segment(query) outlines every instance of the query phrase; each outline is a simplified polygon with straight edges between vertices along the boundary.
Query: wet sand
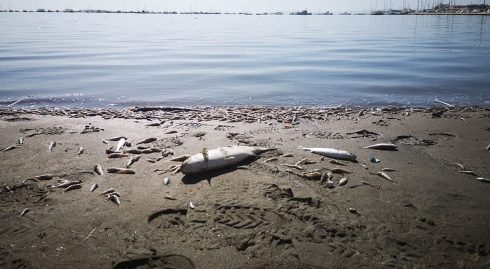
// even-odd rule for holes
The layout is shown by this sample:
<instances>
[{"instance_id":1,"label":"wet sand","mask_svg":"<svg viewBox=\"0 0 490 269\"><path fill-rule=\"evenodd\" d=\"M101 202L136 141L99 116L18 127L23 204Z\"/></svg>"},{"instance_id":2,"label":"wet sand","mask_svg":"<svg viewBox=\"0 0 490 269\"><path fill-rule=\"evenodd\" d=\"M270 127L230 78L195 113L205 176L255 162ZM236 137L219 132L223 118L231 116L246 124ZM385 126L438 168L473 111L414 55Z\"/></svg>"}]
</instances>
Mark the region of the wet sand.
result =
<instances>
[{"instance_id":1,"label":"wet sand","mask_svg":"<svg viewBox=\"0 0 490 269\"><path fill-rule=\"evenodd\" d=\"M442 108L416 109L391 107L382 109L337 107L333 108L233 108L86 110L40 109L36 110L0 109L0 150L15 145L21 136L24 143L0 154L0 268L221 268L328 268L383 267L488 268L490 264L490 195L490 185L476 178L490 178L490 151L485 150L490 142L490 108ZM169 161L174 157L227 145L244 145L276 148L239 165L200 176L186 176L163 171L181 163ZM105 150L119 142L112 141L104 145L103 140L124 135L132 145L126 151L142 146L156 148L162 151L145 154L130 167L136 174L108 174L107 168L125 166L131 156L120 158L109 158ZM356 155L358 163L342 161L346 166L333 163L328 159L296 148L300 145L307 147L329 147L346 150ZM315 171L322 174L337 168L348 170L351 174L333 174L334 188L327 187L327 182L306 178L304 174ZM81 188L65 192L63 188L49 188L61 179L80 181ZM371 150L362 148L375 143L395 143L398 151ZM120 206L99 194L110 188L120 193ZM300 164L301 170L283 165L292 165L305 158L316 163ZM386 172L392 182L375 174L386 167L395 170ZM53 179L36 181L25 179L51 174ZM136 142L151 137L158 138L153 142L136 146ZM105 170L102 176L93 172L97 163ZM337 185L342 176L348 178L347 185ZM90 193L90 188L96 182L99 188ZM170 184L164 185L164 177L170 177ZM52 141L57 144L48 151ZM371 162L372 156L381 162ZM20 216L27 207L30 211ZM77 156L80 147L85 149ZM292 157L281 156L290 153Z\"/></svg>"}]
</instances>

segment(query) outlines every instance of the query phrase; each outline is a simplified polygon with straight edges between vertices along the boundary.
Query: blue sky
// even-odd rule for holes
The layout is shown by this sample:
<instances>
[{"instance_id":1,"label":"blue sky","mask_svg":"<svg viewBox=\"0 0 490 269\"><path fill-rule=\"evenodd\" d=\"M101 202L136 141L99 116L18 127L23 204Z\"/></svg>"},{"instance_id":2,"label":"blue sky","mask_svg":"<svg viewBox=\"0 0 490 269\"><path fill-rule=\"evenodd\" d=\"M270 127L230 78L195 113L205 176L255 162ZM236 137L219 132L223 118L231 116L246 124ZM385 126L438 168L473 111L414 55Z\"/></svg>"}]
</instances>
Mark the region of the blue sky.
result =
<instances>
[{"instance_id":1,"label":"blue sky","mask_svg":"<svg viewBox=\"0 0 490 269\"><path fill-rule=\"evenodd\" d=\"M403 7L403 5L415 9L418 2L425 5L439 2L442 0L240 0L136 0L0 0L1 9L8 9L9 7L13 9L35 9L39 8L52 9L62 9L66 8L79 9L99 9L122 10L140 10L142 9L160 11L172 10L181 11L219 11L224 12L228 11L233 12L238 11L255 12L288 11L306 9L314 12L327 11L335 12L350 11L369 11L373 9L380 9L392 7L394 9ZM483 3L483 0L456 0L456 4ZM448 3L449 0L442 1Z\"/></svg>"}]
</instances>

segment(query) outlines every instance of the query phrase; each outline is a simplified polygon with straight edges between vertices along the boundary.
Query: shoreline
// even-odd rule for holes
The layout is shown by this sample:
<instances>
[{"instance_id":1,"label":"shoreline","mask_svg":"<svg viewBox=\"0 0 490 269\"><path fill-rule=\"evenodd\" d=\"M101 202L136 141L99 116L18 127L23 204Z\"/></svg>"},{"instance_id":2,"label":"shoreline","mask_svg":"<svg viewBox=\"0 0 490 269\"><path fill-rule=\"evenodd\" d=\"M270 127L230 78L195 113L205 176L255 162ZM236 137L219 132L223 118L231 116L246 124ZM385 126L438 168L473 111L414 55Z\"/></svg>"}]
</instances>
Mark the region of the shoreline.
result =
<instances>
[{"instance_id":1,"label":"shoreline","mask_svg":"<svg viewBox=\"0 0 490 269\"><path fill-rule=\"evenodd\" d=\"M441 106L419 109L400 107L359 108L339 107L324 108L300 107L226 107L94 109L0 109L0 150L15 145L11 150L0 153L0 216L2 220L0 231L0 267L18 266L25 268L135 268L139 265L151 268L166 265L182 268L328 268L428 266L450 268L466 267L484 268L490 264L490 237L489 184L476 178L490 178L490 149L490 107L452 108ZM230 145L276 148L237 166L196 177L165 171L181 162L171 161L175 157ZM330 147L347 151L357 155L357 162L333 160L297 148L301 145L307 147ZM142 151L140 159L129 167L135 174L108 174L108 168L125 166L137 150ZM119 143L108 139L125 136L128 142L123 151L129 155L112 159L107 152ZM67 191L62 188L49 188L61 180L76 181L81 187ZM394 143L398 151L371 150L363 148L377 143ZM120 206L100 194L110 188L119 193ZM315 175L332 172L332 182L319 180ZM96 174L93 167L98 164L103 168L103 175ZM137 144L153 136L156 141ZM95 183L99 186L94 192L89 191ZM343 177L348 179L345 185L339 184ZM382 170L391 180L379 175Z\"/></svg>"}]
</instances>

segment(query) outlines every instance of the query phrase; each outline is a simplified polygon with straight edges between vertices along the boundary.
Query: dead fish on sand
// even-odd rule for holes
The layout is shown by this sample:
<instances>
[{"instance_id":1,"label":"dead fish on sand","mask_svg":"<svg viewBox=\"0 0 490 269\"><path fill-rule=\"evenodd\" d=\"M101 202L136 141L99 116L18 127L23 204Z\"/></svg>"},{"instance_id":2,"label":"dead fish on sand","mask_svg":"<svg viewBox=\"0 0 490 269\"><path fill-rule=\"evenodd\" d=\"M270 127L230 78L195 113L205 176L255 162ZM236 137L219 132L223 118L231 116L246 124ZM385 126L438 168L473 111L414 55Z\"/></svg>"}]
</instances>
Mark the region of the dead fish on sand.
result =
<instances>
[{"instance_id":1,"label":"dead fish on sand","mask_svg":"<svg viewBox=\"0 0 490 269\"><path fill-rule=\"evenodd\" d=\"M126 168L129 168L132 164L136 162L140 159L142 155L136 155L132 157L131 157L126 166Z\"/></svg>"},{"instance_id":2,"label":"dead fish on sand","mask_svg":"<svg viewBox=\"0 0 490 269\"><path fill-rule=\"evenodd\" d=\"M342 186L347 184L348 182L348 178L344 177L342 177L339 181L339 186Z\"/></svg>"},{"instance_id":3,"label":"dead fish on sand","mask_svg":"<svg viewBox=\"0 0 490 269\"><path fill-rule=\"evenodd\" d=\"M370 161L373 163L380 163L381 161L373 156L373 157L370 158Z\"/></svg>"},{"instance_id":4,"label":"dead fish on sand","mask_svg":"<svg viewBox=\"0 0 490 269\"><path fill-rule=\"evenodd\" d=\"M17 141L17 143L20 144L18 145L23 144L24 139L22 138L24 137L20 137Z\"/></svg>"},{"instance_id":5,"label":"dead fish on sand","mask_svg":"<svg viewBox=\"0 0 490 269\"><path fill-rule=\"evenodd\" d=\"M10 146L2 150L2 152L4 152L12 150L17 148L20 146L15 145L11 145L13 146Z\"/></svg>"},{"instance_id":6,"label":"dead fish on sand","mask_svg":"<svg viewBox=\"0 0 490 269\"><path fill-rule=\"evenodd\" d=\"M334 160L330 160L330 163L343 166L346 166L346 164L337 160L333 159Z\"/></svg>"},{"instance_id":7,"label":"dead fish on sand","mask_svg":"<svg viewBox=\"0 0 490 269\"><path fill-rule=\"evenodd\" d=\"M154 142L158 139L157 138L151 137L149 138L147 138L140 141L136 143L136 145L149 143Z\"/></svg>"},{"instance_id":8,"label":"dead fish on sand","mask_svg":"<svg viewBox=\"0 0 490 269\"><path fill-rule=\"evenodd\" d=\"M108 196L108 200L112 201L114 203L118 206L120 206L121 203L119 198L118 196L113 194L109 194Z\"/></svg>"},{"instance_id":9,"label":"dead fish on sand","mask_svg":"<svg viewBox=\"0 0 490 269\"><path fill-rule=\"evenodd\" d=\"M115 150L116 152L120 152L123 147L125 146L126 140L125 138L121 138L118 143Z\"/></svg>"},{"instance_id":10,"label":"dead fish on sand","mask_svg":"<svg viewBox=\"0 0 490 269\"><path fill-rule=\"evenodd\" d=\"M116 191L112 188L110 188L100 194L102 196L110 193L114 193Z\"/></svg>"},{"instance_id":11,"label":"dead fish on sand","mask_svg":"<svg viewBox=\"0 0 490 269\"><path fill-rule=\"evenodd\" d=\"M478 178L475 179L479 181L481 182L488 183L490 183L490 179L482 177L478 177Z\"/></svg>"},{"instance_id":12,"label":"dead fish on sand","mask_svg":"<svg viewBox=\"0 0 490 269\"><path fill-rule=\"evenodd\" d=\"M135 174L135 171L131 169L119 168L107 168L107 172L109 173L122 174Z\"/></svg>"},{"instance_id":13,"label":"dead fish on sand","mask_svg":"<svg viewBox=\"0 0 490 269\"><path fill-rule=\"evenodd\" d=\"M383 172L378 172L375 174L391 182L393 182L392 178L390 176Z\"/></svg>"},{"instance_id":14,"label":"dead fish on sand","mask_svg":"<svg viewBox=\"0 0 490 269\"><path fill-rule=\"evenodd\" d=\"M181 166L181 170L183 174L196 174L203 173L222 168L235 165L249 158L266 151L273 150L270 148L264 148L244 146L230 146L226 147L222 147L210 150L204 149L203 152L192 156L185 160Z\"/></svg>"},{"instance_id":15,"label":"dead fish on sand","mask_svg":"<svg viewBox=\"0 0 490 269\"><path fill-rule=\"evenodd\" d=\"M56 146L56 142L54 141L52 141L49 146L48 148L48 152L52 151L52 149Z\"/></svg>"},{"instance_id":16,"label":"dead fish on sand","mask_svg":"<svg viewBox=\"0 0 490 269\"><path fill-rule=\"evenodd\" d=\"M196 207L192 202L192 201L189 202L189 206L191 209L195 209Z\"/></svg>"},{"instance_id":17,"label":"dead fish on sand","mask_svg":"<svg viewBox=\"0 0 490 269\"><path fill-rule=\"evenodd\" d=\"M299 165L303 164L307 165L310 164L314 164L317 162L309 160L308 158L305 158L301 160L296 163L295 165L299 166Z\"/></svg>"},{"instance_id":18,"label":"dead fish on sand","mask_svg":"<svg viewBox=\"0 0 490 269\"><path fill-rule=\"evenodd\" d=\"M90 192L94 192L98 187L98 184L96 183L92 185L90 189Z\"/></svg>"},{"instance_id":19,"label":"dead fish on sand","mask_svg":"<svg viewBox=\"0 0 490 269\"><path fill-rule=\"evenodd\" d=\"M169 177L165 177L163 181L164 186L165 185L168 185L170 182L170 178Z\"/></svg>"},{"instance_id":20,"label":"dead fish on sand","mask_svg":"<svg viewBox=\"0 0 490 269\"><path fill-rule=\"evenodd\" d=\"M53 175L49 174L44 174L46 175L41 175L26 179L27 180L39 181L44 180L51 180L53 177Z\"/></svg>"},{"instance_id":21,"label":"dead fish on sand","mask_svg":"<svg viewBox=\"0 0 490 269\"><path fill-rule=\"evenodd\" d=\"M307 150L313 153L335 159L345 160L354 161L356 160L356 156L353 154L349 152L332 148L308 148L301 146L300 146L296 149L300 149Z\"/></svg>"},{"instance_id":22,"label":"dead fish on sand","mask_svg":"<svg viewBox=\"0 0 490 269\"><path fill-rule=\"evenodd\" d=\"M453 163L453 165L454 165L461 169L462 170L466 170L466 168L464 167L465 166L459 163Z\"/></svg>"},{"instance_id":23,"label":"dead fish on sand","mask_svg":"<svg viewBox=\"0 0 490 269\"><path fill-rule=\"evenodd\" d=\"M60 179L59 181L58 179L58 184L50 186L48 187L51 188L65 188L71 186L71 185L80 184L81 182L82 181L78 180L73 181L64 179Z\"/></svg>"},{"instance_id":24,"label":"dead fish on sand","mask_svg":"<svg viewBox=\"0 0 490 269\"><path fill-rule=\"evenodd\" d=\"M81 184L75 184L71 185L65 188L64 191L65 192L72 191L70 190L80 189L82 188Z\"/></svg>"},{"instance_id":25,"label":"dead fish on sand","mask_svg":"<svg viewBox=\"0 0 490 269\"><path fill-rule=\"evenodd\" d=\"M98 175L102 175L104 174L102 166L99 164L98 164L94 166L94 172L98 174Z\"/></svg>"},{"instance_id":26,"label":"dead fish on sand","mask_svg":"<svg viewBox=\"0 0 490 269\"><path fill-rule=\"evenodd\" d=\"M380 144L376 144L364 147L364 149L371 149L382 150L397 151L398 149L397 145L390 143L378 143Z\"/></svg>"},{"instance_id":27,"label":"dead fish on sand","mask_svg":"<svg viewBox=\"0 0 490 269\"><path fill-rule=\"evenodd\" d=\"M460 171L458 171L459 173L470 174L468 175L478 176L476 172L471 170L464 170Z\"/></svg>"},{"instance_id":28,"label":"dead fish on sand","mask_svg":"<svg viewBox=\"0 0 490 269\"><path fill-rule=\"evenodd\" d=\"M83 146L82 148L81 146L78 151L77 156L81 155L82 153L83 155L84 150Z\"/></svg>"},{"instance_id":29,"label":"dead fish on sand","mask_svg":"<svg viewBox=\"0 0 490 269\"><path fill-rule=\"evenodd\" d=\"M358 216L360 216L361 215L359 211L354 208L348 208L348 210L349 212Z\"/></svg>"},{"instance_id":30,"label":"dead fish on sand","mask_svg":"<svg viewBox=\"0 0 490 269\"><path fill-rule=\"evenodd\" d=\"M106 140L102 140L102 141L104 144L108 144L110 143Z\"/></svg>"},{"instance_id":31,"label":"dead fish on sand","mask_svg":"<svg viewBox=\"0 0 490 269\"><path fill-rule=\"evenodd\" d=\"M350 174L353 172L340 168L333 168L335 169L330 169L332 173L341 174Z\"/></svg>"},{"instance_id":32,"label":"dead fish on sand","mask_svg":"<svg viewBox=\"0 0 490 269\"><path fill-rule=\"evenodd\" d=\"M128 157L129 155L125 153L112 153L108 155L108 158L119 158Z\"/></svg>"},{"instance_id":33,"label":"dead fish on sand","mask_svg":"<svg viewBox=\"0 0 490 269\"><path fill-rule=\"evenodd\" d=\"M389 168L383 168L382 171L385 172L393 172L397 170L390 168Z\"/></svg>"},{"instance_id":34,"label":"dead fish on sand","mask_svg":"<svg viewBox=\"0 0 490 269\"><path fill-rule=\"evenodd\" d=\"M490 151L490 144L488 145L487 146L485 150L487 151Z\"/></svg>"},{"instance_id":35,"label":"dead fish on sand","mask_svg":"<svg viewBox=\"0 0 490 269\"><path fill-rule=\"evenodd\" d=\"M118 141L122 139L125 139L126 141L127 137L123 136L119 136L117 137L113 137L106 140L113 141Z\"/></svg>"},{"instance_id":36,"label":"dead fish on sand","mask_svg":"<svg viewBox=\"0 0 490 269\"><path fill-rule=\"evenodd\" d=\"M20 213L20 217L24 216L25 215L31 211L31 209L30 208L26 208Z\"/></svg>"},{"instance_id":37,"label":"dead fish on sand","mask_svg":"<svg viewBox=\"0 0 490 269\"><path fill-rule=\"evenodd\" d=\"M303 169L302 167L298 165L284 164L282 165L289 168L294 168L299 170L303 170Z\"/></svg>"},{"instance_id":38,"label":"dead fish on sand","mask_svg":"<svg viewBox=\"0 0 490 269\"><path fill-rule=\"evenodd\" d=\"M192 156L190 155L186 155L188 154L184 155L183 155L170 159L170 161L181 162L183 162Z\"/></svg>"}]
</instances>

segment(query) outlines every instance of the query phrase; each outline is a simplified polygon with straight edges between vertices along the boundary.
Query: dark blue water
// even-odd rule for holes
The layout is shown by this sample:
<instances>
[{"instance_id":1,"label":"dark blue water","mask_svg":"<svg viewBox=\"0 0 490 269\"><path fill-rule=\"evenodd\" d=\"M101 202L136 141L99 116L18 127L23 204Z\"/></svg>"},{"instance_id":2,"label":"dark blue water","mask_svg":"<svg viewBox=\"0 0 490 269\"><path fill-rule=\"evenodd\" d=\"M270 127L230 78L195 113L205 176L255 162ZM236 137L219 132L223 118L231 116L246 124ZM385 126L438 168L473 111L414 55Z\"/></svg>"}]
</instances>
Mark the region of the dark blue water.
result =
<instances>
[{"instance_id":1,"label":"dark blue water","mask_svg":"<svg viewBox=\"0 0 490 269\"><path fill-rule=\"evenodd\" d=\"M267 105L405 104L410 105L431 104L436 99L458 104L490 104L490 18L478 16L287 16L193 15L83 14L2 13L0 17L0 103L4 106L17 100L27 98L17 104L22 106L51 104L72 106L141 105L199 105L248 104Z\"/></svg>"}]
</instances>

